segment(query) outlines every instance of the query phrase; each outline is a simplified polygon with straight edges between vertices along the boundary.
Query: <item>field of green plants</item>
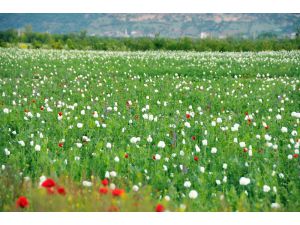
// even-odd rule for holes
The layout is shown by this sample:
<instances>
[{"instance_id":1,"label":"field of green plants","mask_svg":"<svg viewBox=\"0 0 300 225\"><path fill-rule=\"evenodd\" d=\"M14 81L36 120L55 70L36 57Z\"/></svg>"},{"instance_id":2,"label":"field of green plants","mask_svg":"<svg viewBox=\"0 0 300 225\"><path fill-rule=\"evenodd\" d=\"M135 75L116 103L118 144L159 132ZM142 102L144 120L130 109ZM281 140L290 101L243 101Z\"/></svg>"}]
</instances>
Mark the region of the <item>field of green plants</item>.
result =
<instances>
[{"instance_id":1,"label":"field of green plants","mask_svg":"<svg viewBox=\"0 0 300 225\"><path fill-rule=\"evenodd\" d=\"M300 211L300 171L299 156L300 134L300 51L258 52L230 52L226 53L208 52L117 52L0 49L0 211L216 211Z\"/></svg>"}]
</instances>

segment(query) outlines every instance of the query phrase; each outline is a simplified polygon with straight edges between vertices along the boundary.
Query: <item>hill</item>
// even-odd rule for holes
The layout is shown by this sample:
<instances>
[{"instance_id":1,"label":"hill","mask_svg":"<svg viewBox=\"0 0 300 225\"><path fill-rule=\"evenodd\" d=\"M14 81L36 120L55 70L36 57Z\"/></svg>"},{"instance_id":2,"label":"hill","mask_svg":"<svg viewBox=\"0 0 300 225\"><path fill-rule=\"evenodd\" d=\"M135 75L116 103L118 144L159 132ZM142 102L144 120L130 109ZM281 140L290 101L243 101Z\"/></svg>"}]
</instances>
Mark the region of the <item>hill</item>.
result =
<instances>
[{"instance_id":1,"label":"hill","mask_svg":"<svg viewBox=\"0 0 300 225\"><path fill-rule=\"evenodd\" d=\"M4 30L12 28L21 29L28 25L32 26L33 31L63 34L73 32L78 32L84 30L90 35L114 37L136 37L145 36L152 37L157 35L174 38L183 36L204 38L211 37L224 38L230 36L236 36L248 38L255 38L264 35L275 35L281 37L293 37L298 26L300 26L300 14L0 14L0 30Z\"/></svg>"}]
</instances>

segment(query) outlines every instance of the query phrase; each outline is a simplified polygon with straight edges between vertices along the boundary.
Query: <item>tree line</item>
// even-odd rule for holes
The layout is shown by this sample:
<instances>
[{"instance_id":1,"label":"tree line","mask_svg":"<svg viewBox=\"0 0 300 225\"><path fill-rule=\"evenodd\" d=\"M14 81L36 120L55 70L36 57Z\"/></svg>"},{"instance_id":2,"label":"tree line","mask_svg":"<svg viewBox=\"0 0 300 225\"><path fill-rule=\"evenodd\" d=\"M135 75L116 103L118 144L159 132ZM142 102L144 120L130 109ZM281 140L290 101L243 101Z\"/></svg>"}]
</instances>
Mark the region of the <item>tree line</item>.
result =
<instances>
[{"instance_id":1,"label":"tree line","mask_svg":"<svg viewBox=\"0 0 300 225\"><path fill-rule=\"evenodd\" d=\"M22 33L14 29L9 29L4 31L0 31L0 47L14 47L36 49L67 49L90 50L130 51L165 50L207 51L252 51L285 50L295 50L300 49L300 37L299 32L296 33L296 37L294 39L284 38L279 38L266 35L256 39L230 38L221 39L213 38L205 38L205 39L185 37L179 38L167 38L158 36L152 37L126 38L127 37L117 38L107 37L89 36L85 30L78 33L62 34L55 34L34 32L29 28L25 29Z\"/></svg>"}]
</instances>

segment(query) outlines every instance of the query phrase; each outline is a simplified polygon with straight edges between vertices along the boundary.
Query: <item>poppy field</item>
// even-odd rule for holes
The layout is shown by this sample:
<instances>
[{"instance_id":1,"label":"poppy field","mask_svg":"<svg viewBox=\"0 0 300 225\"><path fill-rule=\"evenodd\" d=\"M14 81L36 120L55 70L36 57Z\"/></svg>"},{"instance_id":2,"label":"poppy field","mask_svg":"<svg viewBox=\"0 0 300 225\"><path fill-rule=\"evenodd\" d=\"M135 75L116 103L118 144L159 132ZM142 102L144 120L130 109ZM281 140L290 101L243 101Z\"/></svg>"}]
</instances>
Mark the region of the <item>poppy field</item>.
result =
<instances>
[{"instance_id":1,"label":"poppy field","mask_svg":"<svg viewBox=\"0 0 300 225\"><path fill-rule=\"evenodd\" d=\"M299 156L300 134L300 51L240 52L219 53L215 52L122 52L0 49L0 211L148 211L152 212L181 211L300 211L300 169Z\"/></svg>"}]
</instances>

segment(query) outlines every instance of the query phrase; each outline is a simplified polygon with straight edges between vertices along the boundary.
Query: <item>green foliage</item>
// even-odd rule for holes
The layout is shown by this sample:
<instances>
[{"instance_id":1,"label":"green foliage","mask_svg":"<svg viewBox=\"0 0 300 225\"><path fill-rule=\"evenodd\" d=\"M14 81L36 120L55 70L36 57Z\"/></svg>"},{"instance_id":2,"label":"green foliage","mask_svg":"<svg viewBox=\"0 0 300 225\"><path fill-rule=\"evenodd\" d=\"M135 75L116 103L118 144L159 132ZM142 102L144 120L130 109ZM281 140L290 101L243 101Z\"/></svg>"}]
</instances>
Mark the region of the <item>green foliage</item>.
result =
<instances>
[{"instance_id":1,"label":"green foliage","mask_svg":"<svg viewBox=\"0 0 300 225\"><path fill-rule=\"evenodd\" d=\"M281 50L294 50L300 48L300 39L297 32L295 39L278 39L274 33L264 33L259 36L258 39L245 39L237 38L217 39L211 38L201 39L186 37L175 39L161 37L158 35L153 38L148 37L136 38L109 38L92 36L88 36L86 31L82 31L78 33L62 34L53 34L32 32L31 27L26 27L25 32L18 35L17 31L12 29L4 31L0 31L0 42L2 47L8 46L5 43L16 44L21 42L31 44L35 48L39 48L68 49L89 50L87 49L99 50L122 51L139 51L162 50L206 51L218 51L222 52L231 51L258 51Z\"/></svg>"}]
</instances>

